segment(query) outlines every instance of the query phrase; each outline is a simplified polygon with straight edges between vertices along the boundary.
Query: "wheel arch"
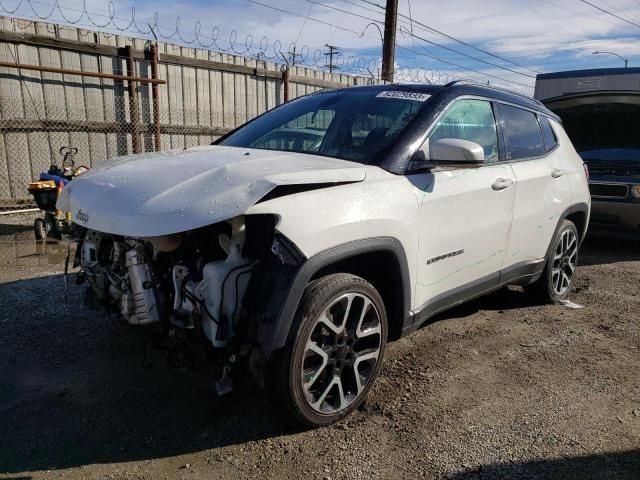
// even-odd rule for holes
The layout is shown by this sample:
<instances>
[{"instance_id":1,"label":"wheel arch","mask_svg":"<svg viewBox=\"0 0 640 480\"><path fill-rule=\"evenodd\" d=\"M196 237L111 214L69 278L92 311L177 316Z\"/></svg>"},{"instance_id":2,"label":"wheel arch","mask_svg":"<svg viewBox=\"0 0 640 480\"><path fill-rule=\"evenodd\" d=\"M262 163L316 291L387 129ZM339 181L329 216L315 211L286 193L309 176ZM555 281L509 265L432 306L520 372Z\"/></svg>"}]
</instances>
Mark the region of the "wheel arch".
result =
<instances>
[{"instance_id":1,"label":"wheel arch","mask_svg":"<svg viewBox=\"0 0 640 480\"><path fill-rule=\"evenodd\" d=\"M289 336L294 318L305 289L309 282L324 275L338 272L355 274L370 282L379 292L384 301L389 322L389 340L399 338L401 331L409 318L408 314L411 300L411 291L408 264L405 252L400 241L392 237L378 237L354 241L320 252L307 260L299 269L291 285L279 315L270 343L269 351L276 350L284 346Z\"/></svg>"},{"instance_id":2,"label":"wheel arch","mask_svg":"<svg viewBox=\"0 0 640 480\"><path fill-rule=\"evenodd\" d=\"M579 236L579 240L581 243L586 234L588 223L588 209L585 203L585 207L573 211L566 215L565 219L569 220L574 223L578 231Z\"/></svg>"},{"instance_id":3,"label":"wheel arch","mask_svg":"<svg viewBox=\"0 0 640 480\"><path fill-rule=\"evenodd\" d=\"M577 203L567 208L560 216L550 241L545 257L545 259L548 259L553 245L553 240L556 236L564 220L570 220L575 224L578 231L579 239L580 243L584 239L588 227L589 217L589 205L586 203Z\"/></svg>"}]
</instances>

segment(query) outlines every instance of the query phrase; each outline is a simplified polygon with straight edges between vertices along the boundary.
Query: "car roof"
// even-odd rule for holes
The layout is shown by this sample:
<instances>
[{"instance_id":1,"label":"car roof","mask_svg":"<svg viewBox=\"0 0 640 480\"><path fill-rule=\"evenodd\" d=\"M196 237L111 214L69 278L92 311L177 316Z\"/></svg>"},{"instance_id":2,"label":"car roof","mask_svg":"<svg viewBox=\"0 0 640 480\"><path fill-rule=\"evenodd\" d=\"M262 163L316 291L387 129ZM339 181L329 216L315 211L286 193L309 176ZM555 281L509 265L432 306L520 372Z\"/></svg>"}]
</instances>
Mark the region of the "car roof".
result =
<instances>
[{"instance_id":1,"label":"car roof","mask_svg":"<svg viewBox=\"0 0 640 480\"><path fill-rule=\"evenodd\" d=\"M347 90L351 91L355 90L384 91L390 90L397 91L406 91L432 94L430 95L445 94L453 98L465 95L474 95L487 97L521 106L528 109L534 110L561 122L560 118L554 113L546 108L542 102L524 94L512 91L499 87L489 85L485 85L467 81L455 81L444 85L424 84L391 84L348 87L340 90Z\"/></svg>"}]
</instances>

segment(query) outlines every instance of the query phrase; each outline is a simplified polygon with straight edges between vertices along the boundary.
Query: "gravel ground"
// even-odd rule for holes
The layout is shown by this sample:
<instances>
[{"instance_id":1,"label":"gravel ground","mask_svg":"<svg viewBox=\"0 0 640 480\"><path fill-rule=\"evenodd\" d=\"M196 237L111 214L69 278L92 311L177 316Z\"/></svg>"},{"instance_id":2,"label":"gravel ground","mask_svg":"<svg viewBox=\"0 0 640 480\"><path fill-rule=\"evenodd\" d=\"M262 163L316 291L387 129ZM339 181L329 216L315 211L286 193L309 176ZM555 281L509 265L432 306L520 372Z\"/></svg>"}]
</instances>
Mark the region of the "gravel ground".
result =
<instances>
[{"instance_id":1,"label":"gravel ground","mask_svg":"<svg viewBox=\"0 0 640 480\"><path fill-rule=\"evenodd\" d=\"M164 352L148 349L144 331L81 307L80 292L74 287L63 299L60 256L51 264L35 248L20 220L0 219L0 403L0 478L215 479L259 478L352 479L402 478L491 479L640 479L640 247L638 242L589 238L584 245L578 279L570 299L585 308L571 309L564 306L543 306L517 288L505 289L444 314L411 336L389 345L382 373L363 408L338 426L308 431L296 431L287 426L259 393L239 391L218 399L214 394L211 375L202 368L177 369Z\"/></svg>"}]
</instances>

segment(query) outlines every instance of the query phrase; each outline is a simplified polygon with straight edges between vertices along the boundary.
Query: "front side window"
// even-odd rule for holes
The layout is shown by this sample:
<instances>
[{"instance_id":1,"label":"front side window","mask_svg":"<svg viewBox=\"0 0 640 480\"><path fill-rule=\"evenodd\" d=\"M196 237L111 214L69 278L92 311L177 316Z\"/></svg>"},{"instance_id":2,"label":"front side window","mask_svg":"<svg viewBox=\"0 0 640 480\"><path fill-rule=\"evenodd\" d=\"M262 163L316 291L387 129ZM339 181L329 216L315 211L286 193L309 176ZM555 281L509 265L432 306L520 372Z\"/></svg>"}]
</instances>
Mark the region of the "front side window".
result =
<instances>
[{"instance_id":1,"label":"front side window","mask_svg":"<svg viewBox=\"0 0 640 480\"><path fill-rule=\"evenodd\" d=\"M482 100L462 100L455 103L440 119L428 139L429 146L441 139L450 138L472 141L482 146L485 154L485 162L493 162L498 160L498 139L494 115L490 102Z\"/></svg>"},{"instance_id":2,"label":"front side window","mask_svg":"<svg viewBox=\"0 0 640 480\"><path fill-rule=\"evenodd\" d=\"M541 156L546 152L541 129L536 116L533 112L516 107L502 104L498 104L498 109L500 113L501 123L505 138L506 148L506 156L507 160L513 160Z\"/></svg>"},{"instance_id":3,"label":"front side window","mask_svg":"<svg viewBox=\"0 0 640 480\"><path fill-rule=\"evenodd\" d=\"M331 92L325 92L300 98L270 112L249 123L221 141L221 145L304 153L328 156L368 164L379 164L398 137L408 126L430 97L429 94L408 90L347 89Z\"/></svg>"}]
</instances>

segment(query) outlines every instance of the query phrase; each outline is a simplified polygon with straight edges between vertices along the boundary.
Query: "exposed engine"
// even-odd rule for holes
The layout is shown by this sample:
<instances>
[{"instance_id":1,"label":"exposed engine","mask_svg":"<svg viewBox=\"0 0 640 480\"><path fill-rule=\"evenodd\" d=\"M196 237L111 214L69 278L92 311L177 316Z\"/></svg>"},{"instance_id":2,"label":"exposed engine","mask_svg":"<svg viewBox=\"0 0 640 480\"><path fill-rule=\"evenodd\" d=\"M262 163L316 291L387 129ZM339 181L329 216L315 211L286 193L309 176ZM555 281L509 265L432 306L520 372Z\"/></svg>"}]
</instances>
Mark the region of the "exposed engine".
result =
<instances>
[{"instance_id":1,"label":"exposed engine","mask_svg":"<svg viewBox=\"0 0 640 480\"><path fill-rule=\"evenodd\" d=\"M98 304L120 313L130 324L139 325L160 324L170 328L193 329L197 334L204 335L215 348L224 349L234 337L245 293L253 272L279 257L275 254L274 218L252 218L251 230L255 230L252 243L247 241L247 217L239 216L222 223L189 232L150 238L129 238L87 230L79 248L80 282L88 282L87 299L90 304Z\"/></svg>"}]
</instances>

